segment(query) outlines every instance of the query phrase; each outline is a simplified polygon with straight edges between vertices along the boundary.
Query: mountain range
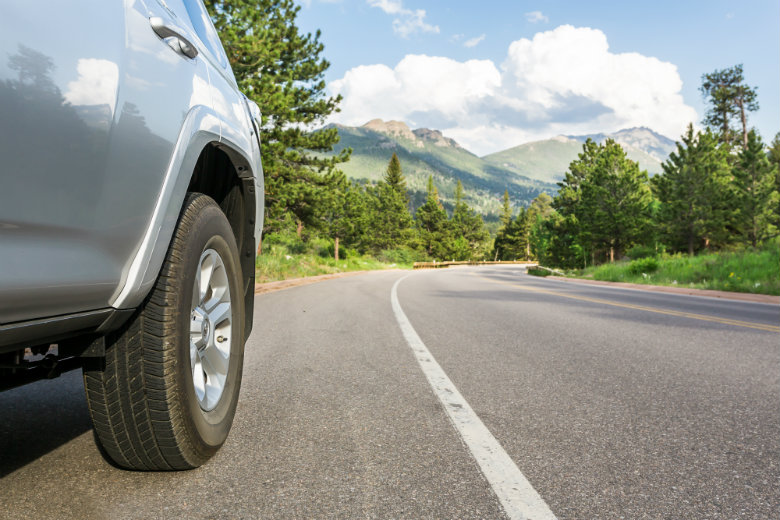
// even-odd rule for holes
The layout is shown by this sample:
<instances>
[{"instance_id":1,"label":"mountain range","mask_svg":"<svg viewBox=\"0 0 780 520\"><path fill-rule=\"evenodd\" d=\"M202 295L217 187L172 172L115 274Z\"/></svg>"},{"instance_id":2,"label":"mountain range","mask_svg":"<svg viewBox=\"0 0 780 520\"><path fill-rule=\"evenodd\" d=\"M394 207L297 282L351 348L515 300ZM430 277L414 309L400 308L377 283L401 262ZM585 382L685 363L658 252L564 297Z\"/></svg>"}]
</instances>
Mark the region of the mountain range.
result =
<instances>
[{"instance_id":1,"label":"mountain range","mask_svg":"<svg viewBox=\"0 0 780 520\"><path fill-rule=\"evenodd\" d=\"M553 195L557 190L556 182L562 178L571 161L577 158L587 137L599 142L612 138L623 146L630 158L639 162L640 166L651 174L659 173L663 162L675 146L673 141L647 128L632 128L609 134L597 134L582 136L558 136L550 139L528 143L483 157L477 156L437 130L422 128L412 130L404 122L375 119L359 127L337 125L341 139L334 149L334 154L349 146L353 151L350 161L339 166L349 178L362 182L374 182L380 179L386 170L391 155L395 152L400 160L414 208L423 204L428 177L432 175L444 206L452 206L457 180L463 182L466 203L490 220L497 218L504 190L508 190L513 204L517 206L527 206L541 191Z\"/></svg>"}]
</instances>

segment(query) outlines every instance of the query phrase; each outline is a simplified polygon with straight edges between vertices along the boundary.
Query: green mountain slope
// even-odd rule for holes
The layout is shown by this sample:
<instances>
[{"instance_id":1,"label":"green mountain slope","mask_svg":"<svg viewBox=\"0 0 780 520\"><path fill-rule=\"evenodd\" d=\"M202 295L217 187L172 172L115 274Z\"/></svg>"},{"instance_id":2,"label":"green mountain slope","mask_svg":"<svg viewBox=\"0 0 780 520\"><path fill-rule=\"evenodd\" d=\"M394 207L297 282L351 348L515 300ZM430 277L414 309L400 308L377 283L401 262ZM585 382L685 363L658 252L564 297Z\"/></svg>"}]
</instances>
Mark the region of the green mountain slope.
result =
<instances>
[{"instance_id":1,"label":"green mountain slope","mask_svg":"<svg viewBox=\"0 0 780 520\"><path fill-rule=\"evenodd\" d=\"M508 190L514 205L526 205L542 191L553 194L558 188L555 184L543 182L520 175L509 169L487 162L458 145L454 140L444 137L439 131L424 129L411 130L402 122L374 120L361 127L350 127L337 125L341 139L334 152L348 147L353 149L352 159L340 167L350 179L376 182L381 178L393 153L398 154L415 208L423 203L428 176L432 175L443 202L447 206L452 205L456 184L459 179L463 184L467 203L480 213L489 217L497 216L504 190Z\"/></svg>"},{"instance_id":2,"label":"green mountain slope","mask_svg":"<svg viewBox=\"0 0 780 520\"><path fill-rule=\"evenodd\" d=\"M571 161L575 160L582 149L582 145L588 137L601 144L609 137L621 144L630 159L638 162L641 169L647 170L650 175L659 174L662 170L661 164L674 149L675 142L646 128L633 128L619 131L612 134L596 134L581 136L559 136L546 140L527 143L483 157L487 163L509 170L519 175L526 176L544 182L556 182L562 178Z\"/></svg>"}]
</instances>

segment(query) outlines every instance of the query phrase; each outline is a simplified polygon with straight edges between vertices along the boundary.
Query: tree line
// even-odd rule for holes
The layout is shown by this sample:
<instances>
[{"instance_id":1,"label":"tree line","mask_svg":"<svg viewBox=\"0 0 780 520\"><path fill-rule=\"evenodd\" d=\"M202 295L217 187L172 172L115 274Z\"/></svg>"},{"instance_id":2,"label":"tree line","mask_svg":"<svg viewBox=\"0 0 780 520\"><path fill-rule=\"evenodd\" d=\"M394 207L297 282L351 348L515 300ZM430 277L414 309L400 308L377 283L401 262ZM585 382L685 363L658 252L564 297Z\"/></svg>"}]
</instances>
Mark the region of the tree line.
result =
<instances>
[{"instance_id":1,"label":"tree line","mask_svg":"<svg viewBox=\"0 0 780 520\"><path fill-rule=\"evenodd\" d=\"M611 139L600 145L588 139L576 160L571 163L555 198L540 197L503 227L496 240L496 248L500 239L508 241L516 256L525 250L525 258L535 258L548 265L571 268L607 262L627 255L633 257L653 255L662 251L694 254L700 251L758 247L780 235L780 133L767 148L757 130L749 128L747 113L758 109L756 89L745 84L741 64L733 67L703 75L701 91L710 105L704 119L705 129L696 131L691 123L662 167L664 172L651 178Z\"/></svg>"},{"instance_id":2,"label":"tree line","mask_svg":"<svg viewBox=\"0 0 780 520\"><path fill-rule=\"evenodd\" d=\"M464 202L463 187L459 180L456 188L455 203L451 214L447 213L440 201L433 179L429 176L425 202L412 213L406 182L398 156L393 153L385 173L379 183L363 185L343 179L331 196L330 211L324 211L324 221L319 227L319 231L326 236L333 238L335 243L365 254L388 256L388 251L405 260L470 260L484 258L490 246L490 238L481 216Z\"/></svg>"},{"instance_id":3,"label":"tree line","mask_svg":"<svg viewBox=\"0 0 780 520\"><path fill-rule=\"evenodd\" d=\"M315 235L330 237L341 247L372 254L390 250L405 251L416 258L450 259L536 259L551 266L576 267L613 260L638 251L683 251L693 254L703 249L757 246L778 235L778 160L780 156L780 133L768 150L758 133L747 126L749 113L758 109L756 89L745 84L741 65L703 75L701 90L709 104L702 132L690 126L663 167L663 173L651 178L613 141L584 143L582 152L570 165L555 197L543 194L515 214L505 192L500 228L492 241L480 217L463 202L463 188L459 182L455 205L449 215L443 208L431 178L425 202L412 214L400 163L394 155L382 180L372 186L348 181L338 167L350 157L351 149L328 157L339 138L337 129L322 127L328 116L338 109L341 96L327 96L323 75L329 66L319 34L302 34L295 23L300 7L291 0L205 0L227 52L240 89L262 108L261 134L266 204L263 234L294 231L303 237Z\"/></svg>"}]
</instances>

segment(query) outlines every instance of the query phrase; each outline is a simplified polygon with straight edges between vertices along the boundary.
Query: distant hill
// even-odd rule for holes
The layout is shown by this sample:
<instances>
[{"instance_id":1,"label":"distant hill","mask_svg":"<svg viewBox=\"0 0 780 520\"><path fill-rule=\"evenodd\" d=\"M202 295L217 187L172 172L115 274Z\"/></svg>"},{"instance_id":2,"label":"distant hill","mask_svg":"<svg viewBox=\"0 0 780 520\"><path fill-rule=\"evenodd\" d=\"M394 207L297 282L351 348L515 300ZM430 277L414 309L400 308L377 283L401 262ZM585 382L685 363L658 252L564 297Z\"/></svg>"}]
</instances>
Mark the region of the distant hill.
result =
<instances>
[{"instance_id":1,"label":"distant hill","mask_svg":"<svg viewBox=\"0 0 780 520\"><path fill-rule=\"evenodd\" d=\"M669 138L657 133L650 129L645 127L637 127L633 128L620 130L611 134L596 134L581 136L567 136L583 143L589 138L599 143L603 143L608 137L614 140L625 148L630 148L641 151L657 160L660 163L666 161L670 153L676 149L675 141Z\"/></svg>"},{"instance_id":2,"label":"distant hill","mask_svg":"<svg viewBox=\"0 0 780 520\"><path fill-rule=\"evenodd\" d=\"M385 122L377 119L371 121L360 127L337 126L341 139L334 152L349 147L353 149L352 159L340 167L350 179L376 181L380 179L386 170L390 158L394 152L398 155L412 198L414 207L421 205L424 199L428 175L432 176L445 206L452 206L457 179L463 183L467 203L481 214L495 218L498 214L504 190L508 190L514 205L526 205L541 192L554 194L558 188L555 184L532 179L501 166L489 163L463 148L455 141L442 135L438 130L422 129L411 130L404 122L392 121Z\"/></svg>"},{"instance_id":3,"label":"distant hill","mask_svg":"<svg viewBox=\"0 0 780 520\"><path fill-rule=\"evenodd\" d=\"M483 157L486 162L495 166L506 169L518 174L544 182L556 182L562 178L569 165L582 150L582 144L589 138L601 144L608 138L612 138L623 147L630 159L638 162L641 168L646 170L652 175L662 172L661 164L675 148L674 141L647 128L640 127L621 130L611 134L595 134L579 136L559 136L545 140L527 143Z\"/></svg>"},{"instance_id":4,"label":"distant hill","mask_svg":"<svg viewBox=\"0 0 780 520\"><path fill-rule=\"evenodd\" d=\"M423 204L428 176L432 175L445 207L452 207L456 183L460 179L464 186L467 203L480 213L492 219L498 215L504 190L508 190L515 206L527 206L539 193L544 192L554 195L557 190L556 182L561 180L571 161L575 160L588 137L602 144L607 138L612 138L623 146L629 157L652 175L662 172L661 164L675 148L675 142L645 127L626 129L610 134L595 134L579 136L558 136L545 140L527 143L480 158L437 130L423 128L412 130L404 122L375 119L359 127L336 125L342 141L335 147L334 154L347 147L354 149L351 160L340 167L349 178L360 181L375 182L382 178L393 152L399 157L411 196L413 209Z\"/></svg>"}]
</instances>

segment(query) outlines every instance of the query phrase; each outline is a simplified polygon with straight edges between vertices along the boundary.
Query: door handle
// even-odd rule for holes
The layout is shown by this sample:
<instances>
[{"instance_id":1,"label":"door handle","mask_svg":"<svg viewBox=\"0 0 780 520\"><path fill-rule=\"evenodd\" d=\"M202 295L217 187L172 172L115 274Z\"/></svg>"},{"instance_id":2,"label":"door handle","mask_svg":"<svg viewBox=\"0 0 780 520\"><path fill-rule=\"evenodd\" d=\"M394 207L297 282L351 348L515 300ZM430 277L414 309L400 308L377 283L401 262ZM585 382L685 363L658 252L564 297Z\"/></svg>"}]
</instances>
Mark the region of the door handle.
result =
<instances>
[{"instance_id":1,"label":"door handle","mask_svg":"<svg viewBox=\"0 0 780 520\"><path fill-rule=\"evenodd\" d=\"M153 30L158 36L164 40L168 38L174 39L178 44L178 49L173 49L190 58L194 58L198 55L198 51L194 45L184 35L184 31L160 17L150 17L149 21Z\"/></svg>"}]
</instances>

